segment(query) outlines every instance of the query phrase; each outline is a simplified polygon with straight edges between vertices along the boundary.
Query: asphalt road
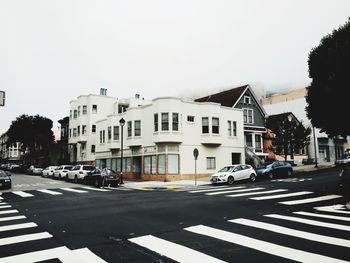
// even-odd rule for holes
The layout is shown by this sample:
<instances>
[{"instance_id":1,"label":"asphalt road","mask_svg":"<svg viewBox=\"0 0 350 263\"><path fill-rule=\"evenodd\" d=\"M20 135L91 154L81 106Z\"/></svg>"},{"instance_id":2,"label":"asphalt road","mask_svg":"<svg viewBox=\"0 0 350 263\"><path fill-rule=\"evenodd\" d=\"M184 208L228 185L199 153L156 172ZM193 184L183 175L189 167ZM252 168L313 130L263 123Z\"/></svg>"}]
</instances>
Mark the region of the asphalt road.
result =
<instances>
[{"instance_id":1,"label":"asphalt road","mask_svg":"<svg viewBox=\"0 0 350 263\"><path fill-rule=\"evenodd\" d=\"M311 175L299 175L292 178L237 183L232 186L202 186L195 189L190 188L147 191L121 188L104 191L92 188L88 189L81 185L64 184L56 188L51 186L49 191L30 190L17 193L2 193L0 207L0 262L77 262L82 259L88 262L255 262L343 262L350 261L350 211L343 209L343 205L350 199L349 191L337 188L338 171L330 170ZM44 179L50 187L50 179Z\"/></svg>"}]
</instances>

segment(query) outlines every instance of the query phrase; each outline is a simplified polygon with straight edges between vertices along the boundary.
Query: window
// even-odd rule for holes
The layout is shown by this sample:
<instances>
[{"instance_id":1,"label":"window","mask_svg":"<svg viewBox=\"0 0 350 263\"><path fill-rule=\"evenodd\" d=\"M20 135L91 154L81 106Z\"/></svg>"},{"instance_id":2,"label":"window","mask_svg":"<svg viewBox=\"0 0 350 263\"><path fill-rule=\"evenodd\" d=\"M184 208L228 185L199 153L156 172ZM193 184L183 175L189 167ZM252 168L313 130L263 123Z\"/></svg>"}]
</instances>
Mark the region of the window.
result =
<instances>
[{"instance_id":1,"label":"window","mask_svg":"<svg viewBox=\"0 0 350 263\"><path fill-rule=\"evenodd\" d=\"M251 97L249 96L244 96L244 104L251 104Z\"/></svg>"},{"instance_id":2,"label":"window","mask_svg":"<svg viewBox=\"0 0 350 263\"><path fill-rule=\"evenodd\" d=\"M95 145L91 145L91 153L95 153Z\"/></svg>"},{"instance_id":3,"label":"window","mask_svg":"<svg viewBox=\"0 0 350 263\"><path fill-rule=\"evenodd\" d=\"M77 129L77 136L80 136L80 126L78 126Z\"/></svg>"},{"instance_id":4,"label":"window","mask_svg":"<svg viewBox=\"0 0 350 263\"><path fill-rule=\"evenodd\" d=\"M102 131L100 131L100 137L99 135L100 140L100 144L102 144Z\"/></svg>"},{"instance_id":5,"label":"window","mask_svg":"<svg viewBox=\"0 0 350 263\"><path fill-rule=\"evenodd\" d=\"M213 116L212 121L212 133L215 134L219 134L219 118L214 118Z\"/></svg>"},{"instance_id":6,"label":"window","mask_svg":"<svg viewBox=\"0 0 350 263\"><path fill-rule=\"evenodd\" d=\"M108 126L108 131L107 135L108 141L110 141L112 136L112 130L111 126Z\"/></svg>"},{"instance_id":7,"label":"window","mask_svg":"<svg viewBox=\"0 0 350 263\"><path fill-rule=\"evenodd\" d=\"M105 143L105 130L101 130L103 131L100 131L100 141L101 145L103 143Z\"/></svg>"},{"instance_id":8,"label":"window","mask_svg":"<svg viewBox=\"0 0 350 263\"><path fill-rule=\"evenodd\" d=\"M194 122L194 118L196 117L192 116L187 116L187 122Z\"/></svg>"},{"instance_id":9,"label":"window","mask_svg":"<svg viewBox=\"0 0 350 263\"><path fill-rule=\"evenodd\" d=\"M73 137L76 137L77 135L77 129L75 128L73 128Z\"/></svg>"},{"instance_id":10,"label":"window","mask_svg":"<svg viewBox=\"0 0 350 263\"><path fill-rule=\"evenodd\" d=\"M97 113L97 105L92 105L92 113Z\"/></svg>"},{"instance_id":11,"label":"window","mask_svg":"<svg viewBox=\"0 0 350 263\"><path fill-rule=\"evenodd\" d=\"M131 137L132 135L132 121L128 121L127 124L127 129L128 137Z\"/></svg>"},{"instance_id":12,"label":"window","mask_svg":"<svg viewBox=\"0 0 350 263\"><path fill-rule=\"evenodd\" d=\"M87 105L83 105L82 108L82 114L85 115L87 114Z\"/></svg>"},{"instance_id":13,"label":"window","mask_svg":"<svg viewBox=\"0 0 350 263\"><path fill-rule=\"evenodd\" d=\"M237 132L236 123L235 121L228 121L228 135L229 137L233 136L237 136Z\"/></svg>"},{"instance_id":14,"label":"window","mask_svg":"<svg viewBox=\"0 0 350 263\"><path fill-rule=\"evenodd\" d=\"M178 113L172 113L172 130L174 131L178 131L179 129L178 120L179 122Z\"/></svg>"},{"instance_id":15,"label":"window","mask_svg":"<svg viewBox=\"0 0 350 263\"><path fill-rule=\"evenodd\" d=\"M246 146L250 147L254 146L252 144L252 134L246 134L245 138L246 136Z\"/></svg>"},{"instance_id":16,"label":"window","mask_svg":"<svg viewBox=\"0 0 350 263\"><path fill-rule=\"evenodd\" d=\"M158 156L158 174L165 174L165 155L163 154L159 155Z\"/></svg>"},{"instance_id":17,"label":"window","mask_svg":"<svg viewBox=\"0 0 350 263\"><path fill-rule=\"evenodd\" d=\"M144 159L144 174L156 174L156 155L151 155L153 156L145 156Z\"/></svg>"},{"instance_id":18,"label":"window","mask_svg":"<svg viewBox=\"0 0 350 263\"><path fill-rule=\"evenodd\" d=\"M85 135L86 133L86 125L82 125L82 135Z\"/></svg>"},{"instance_id":19,"label":"window","mask_svg":"<svg viewBox=\"0 0 350 263\"><path fill-rule=\"evenodd\" d=\"M158 113L154 114L154 131L157 132L158 130L158 114L156 114Z\"/></svg>"},{"instance_id":20,"label":"window","mask_svg":"<svg viewBox=\"0 0 350 263\"><path fill-rule=\"evenodd\" d=\"M167 113L161 113L161 119L162 117L161 121L162 131L168 131L169 129L169 114Z\"/></svg>"},{"instance_id":21,"label":"window","mask_svg":"<svg viewBox=\"0 0 350 263\"><path fill-rule=\"evenodd\" d=\"M214 157L207 157L207 169L215 169L216 167L216 158Z\"/></svg>"},{"instance_id":22,"label":"window","mask_svg":"<svg viewBox=\"0 0 350 263\"><path fill-rule=\"evenodd\" d=\"M141 121L139 120L135 121L134 122L134 136L141 136Z\"/></svg>"},{"instance_id":23,"label":"window","mask_svg":"<svg viewBox=\"0 0 350 263\"><path fill-rule=\"evenodd\" d=\"M72 118L72 110L70 110L70 118Z\"/></svg>"},{"instance_id":24,"label":"window","mask_svg":"<svg viewBox=\"0 0 350 263\"><path fill-rule=\"evenodd\" d=\"M255 148L260 149L262 148L261 145L262 147L261 142L261 135L259 134L255 134Z\"/></svg>"},{"instance_id":25,"label":"window","mask_svg":"<svg viewBox=\"0 0 350 263\"><path fill-rule=\"evenodd\" d=\"M96 131L96 125L92 125L92 133L95 133Z\"/></svg>"},{"instance_id":26,"label":"window","mask_svg":"<svg viewBox=\"0 0 350 263\"><path fill-rule=\"evenodd\" d=\"M233 136L237 136L237 128L236 121L233 121L232 124L232 134Z\"/></svg>"},{"instance_id":27,"label":"window","mask_svg":"<svg viewBox=\"0 0 350 263\"><path fill-rule=\"evenodd\" d=\"M202 133L205 134L209 133L209 118L207 117L202 117Z\"/></svg>"},{"instance_id":28,"label":"window","mask_svg":"<svg viewBox=\"0 0 350 263\"><path fill-rule=\"evenodd\" d=\"M113 140L119 140L119 126L114 126L113 129Z\"/></svg>"},{"instance_id":29,"label":"window","mask_svg":"<svg viewBox=\"0 0 350 263\"><path fill-rule=\"evenodd\" d=\"M230 121L228 121L228 136L231 137L232 135L232 122Z\"/></svg>"},{"instance_id":30,"label":"window","mask_svg":"<svg viewBox=\"0 0 350 263\"><path fill-rule=\"evenodd\" d=\"M251 124L254 122L253 115L253 110L251 109L244 109L243 111L244 123Z\"/></svg>"},{"instance_id":31,"label":"window","mask_svg":"<svg viewBox=\"0 0 350 263\"><path fill-rule=\"evenodd\" d=\"M76 118L77 118L77 110L74 110L74 114L73 117Z\"/></svg>"},{"instance_id":32,"label":"window","mask_svg":"<svg viewBox=\"0 0 350 263\"><path fill-rule=\"evenodd\" d=\"M78 116L80 116L81 106L78 106L78 108L77 112Z\"/></svg>"},{"instance_id":33,"label":"window","mask_svg":"<svg viewBox=\"0 0 350 263\"><path fill-rule=\"evenodd\" d=\"M69 137L72 137L72 131L73 130L69 129Z\"/></svg>"},{"instance_id":34,"label":"window","mask_svg":"<svg viewBox=\"0 0 350 263\"><path fill-rule=\"evenodd\" d=\"M169 154L168 157L168 174L179 174L179 155L175 154Z\"/></svg>"}]
</instances>

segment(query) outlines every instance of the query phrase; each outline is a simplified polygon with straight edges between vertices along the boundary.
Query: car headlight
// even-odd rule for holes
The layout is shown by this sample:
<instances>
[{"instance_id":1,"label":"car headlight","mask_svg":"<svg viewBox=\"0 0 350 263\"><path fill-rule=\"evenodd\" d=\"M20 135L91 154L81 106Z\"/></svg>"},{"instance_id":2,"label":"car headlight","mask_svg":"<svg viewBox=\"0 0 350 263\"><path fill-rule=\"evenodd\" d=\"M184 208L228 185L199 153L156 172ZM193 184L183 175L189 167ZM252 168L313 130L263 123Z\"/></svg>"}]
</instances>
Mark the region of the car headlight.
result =
<instances>
[{"instance_id":1,"label":"car headlight","mask_svg":"<svg viewBox=\"0 0 350 263\"><path fill-rule=\"evenodd\" d=\"M222 174L218 176L221 178L227 176L225 175L227 174Z\"/></svg>"},{"instance_id":2,"label":"car headlight","mask_svg":"<svg viewBox=\"0 0 350 263\"><path fill-rule=\"evenodd\" d=\"M6 179L5 182L10 182L12 180Z\"/></svg>"}]
</instances>

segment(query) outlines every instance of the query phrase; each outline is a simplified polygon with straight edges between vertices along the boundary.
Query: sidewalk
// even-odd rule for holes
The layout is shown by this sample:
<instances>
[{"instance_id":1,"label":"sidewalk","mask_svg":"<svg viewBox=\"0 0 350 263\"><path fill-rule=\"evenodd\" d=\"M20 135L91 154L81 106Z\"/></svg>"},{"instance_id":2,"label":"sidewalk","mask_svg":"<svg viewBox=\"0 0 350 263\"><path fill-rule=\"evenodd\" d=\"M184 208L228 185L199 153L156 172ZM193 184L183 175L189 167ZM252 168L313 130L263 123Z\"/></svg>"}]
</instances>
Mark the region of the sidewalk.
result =
<instances>
[{"instance_id":1,"label":"sidewalk","mask_svg":"<svg viewBox=\"0 0 350 263\"><path fill-rule=\"evenodd\" d=\"M306 172L310 172L325 169L334 167L334 163L332 162L325 162L318 164L318 166L316 169L315 164L307 165L302 165L293 167L294 173L299 174L297 173Z\"/></svg>"}]
</instances>

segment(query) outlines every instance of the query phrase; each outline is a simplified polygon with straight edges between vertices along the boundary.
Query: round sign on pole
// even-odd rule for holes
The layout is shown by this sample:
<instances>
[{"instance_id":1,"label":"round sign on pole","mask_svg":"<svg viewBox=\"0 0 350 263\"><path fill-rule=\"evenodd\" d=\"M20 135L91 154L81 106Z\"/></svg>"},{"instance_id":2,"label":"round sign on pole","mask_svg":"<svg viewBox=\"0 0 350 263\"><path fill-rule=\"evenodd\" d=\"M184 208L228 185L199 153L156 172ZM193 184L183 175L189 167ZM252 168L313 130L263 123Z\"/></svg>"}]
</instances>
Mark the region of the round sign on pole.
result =
<instances>
[{"instance_id":1,"label":"round sign on pole","mask_svg":"<svg viewBox=\"0 0 350 263\"><path fill-rule=\"evenodd\" d=\"M195 160L197 160L199 153L198 149L196 147L193 152L193 153Z\"/></svg>"}]
</instances>

